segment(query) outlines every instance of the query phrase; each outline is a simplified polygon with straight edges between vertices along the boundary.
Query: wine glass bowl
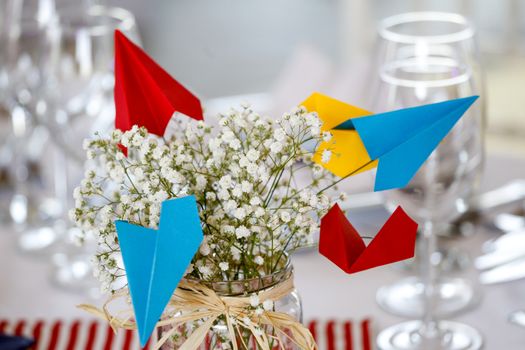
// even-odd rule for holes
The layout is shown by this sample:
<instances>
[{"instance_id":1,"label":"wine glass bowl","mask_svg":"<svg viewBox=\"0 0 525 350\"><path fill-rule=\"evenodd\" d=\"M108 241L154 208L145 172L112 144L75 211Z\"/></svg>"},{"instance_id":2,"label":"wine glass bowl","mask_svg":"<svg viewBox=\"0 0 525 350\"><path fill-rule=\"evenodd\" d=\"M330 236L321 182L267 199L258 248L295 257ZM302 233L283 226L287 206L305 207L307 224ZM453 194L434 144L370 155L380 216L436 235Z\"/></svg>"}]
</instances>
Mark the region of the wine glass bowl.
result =
<instances>
[{"instance_id":1,"label":"wine glass bowl","mask_svg":"<svg viewBox=\"0 0 525 350\"><path fill-rule=\"evenodd\" d=\"M413 58L423 59L426 57L443 58L450 58L458 62L462 62L473 71L479 89L482 84L481 71L478 58L478 49L474 39L475 31L470 22L463 16L455 13L437 12L412 12L392 16L382 20L377 31L380 39L377 57L379 61L378 65L388 62Z\"/></svg>"},{"instance_id":2,"label":"wine glass bowl","mask_svg":"<svg viewBox=\"0 0 525 350\"><path fill-rule=\"evenodd\" d=\"M431 218L435 221L450 222L469 209L469 200L472 196L475 188L472 184L478 182L483 162L483 142L481 130L483 129L480 107L474 104L457 123L447 136L442 140L433 155L435 164L434 182L428 183L429 167L424 164L405 188L385 193L387 207L394 211L396 204L401 204L416 220L420 221L426 218ZM411 59L401 62L397 61L386 65L381 72L381 78L385 85L393 87L392 89L385 88L377 101L386 101L384 106L376 106L378 110L395 109L437 102L471 95L476 93L471 84L471 76L468 68L450 60L429 58L424 62ZM436 201L430 208L425 205L430 192Z\"/></svg>"},{"instance_id":3,"label":"wine glass bowl","mask_svg":"<svg viewBox=\"0 0 525 350\"><path fill-rule=\"evenodd\" d=\"M57 107L55 115L44 122L56 136L55 141L68 155L71 159L81 164L85 157L81 144L83 139L91 135L96 131L108 130L114 119L113 94L113 39L114 31L118 29L135 40L139 42L134 16L128 11L121 8L96 5L83 11L71 6L57 7L57 22L55 27L59 48L58 58L53 70L53 79L55 86L53 90L53 98Z\"/></svg>"}]
</instances>

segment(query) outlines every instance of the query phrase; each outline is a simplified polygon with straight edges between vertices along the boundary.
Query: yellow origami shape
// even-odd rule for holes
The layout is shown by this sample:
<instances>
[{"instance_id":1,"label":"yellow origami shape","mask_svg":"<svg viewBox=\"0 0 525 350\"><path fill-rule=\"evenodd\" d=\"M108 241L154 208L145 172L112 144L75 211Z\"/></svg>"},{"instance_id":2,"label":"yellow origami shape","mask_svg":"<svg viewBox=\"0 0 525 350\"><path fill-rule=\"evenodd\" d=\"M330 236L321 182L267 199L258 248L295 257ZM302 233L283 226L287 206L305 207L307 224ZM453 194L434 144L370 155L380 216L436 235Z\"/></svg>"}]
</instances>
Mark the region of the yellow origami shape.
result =
<instances>
[{"instance_id":1,"label":"yellow origami shape","mask_svg":"<svg viewBox=\"0 0 525 350\"><path fill-rule=\"evenodd\" d=\"M356 130L343 130L333 129L337 126L351 118L356 118L370 115L374 113L345 103L325 95L318 93L314 93L301 104L310 112L316 112L323 123L322 127L322 131L329 131L333 136L329 141L325 141L320 144L313 155L313 161L340 177L345 177L377 167L377 160L372 160L369 155L362 140ZM321 160L321 156L324 150L330 150L332 154L329 161L324 164Z\"/></svg>"}]
</instances>

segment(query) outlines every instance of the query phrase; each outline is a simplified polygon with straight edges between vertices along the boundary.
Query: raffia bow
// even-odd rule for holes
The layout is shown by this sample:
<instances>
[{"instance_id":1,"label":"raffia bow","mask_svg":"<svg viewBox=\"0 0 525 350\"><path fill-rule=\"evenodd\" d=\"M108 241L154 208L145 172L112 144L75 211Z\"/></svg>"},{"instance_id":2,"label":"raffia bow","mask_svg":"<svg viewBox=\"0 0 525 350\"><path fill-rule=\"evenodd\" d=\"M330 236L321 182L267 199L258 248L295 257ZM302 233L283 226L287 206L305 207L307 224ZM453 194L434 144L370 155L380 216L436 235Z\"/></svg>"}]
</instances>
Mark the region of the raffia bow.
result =
<instances>
[{"instance_id":1,"label":"raffia bow","mask_svg":"<svg viewBox=\"0 0 525 350\"><path fill-rule=\"evenodd\" d=\"M244 350L248 348L241 336L243 329L249 331L261 349L266 350L271 350L271 344L278 344L280 349L284 349L284 340L288 339L301 349L310 350L316 350L317 346L309 330L291 316L281 312L264 310L258 315L250 303L250 297L243 296L235 297L221 296L211 289L199 283L182 281L176 290L169 304L167 315L157 323L156 327L172 326L158 341L154 348L156 350L160 349L177 330L178 325L201 320L205 321L197 327L179 348L179 350L196 350L204 341L206 336L218 318L223 316L226 321L227 330L234 350L238 350L240 345ZM118 328L129 329L135 329L136 325L132 318L133 314L132 310L128 309L113 315L109 311L109 305L120 298L129 297L125 291L113 295L107 300L102 309L89 305L83 304L78 307L109 322L115 332ZM266 300L276 301L294 291L293 278L291 277L286 280L270 288L264 290L258 294L259 300L262 304ZM272 334L266 333L264 329L273 329ZM240 338L240 344L235 340Z\"/></svg>"}]
</instances>

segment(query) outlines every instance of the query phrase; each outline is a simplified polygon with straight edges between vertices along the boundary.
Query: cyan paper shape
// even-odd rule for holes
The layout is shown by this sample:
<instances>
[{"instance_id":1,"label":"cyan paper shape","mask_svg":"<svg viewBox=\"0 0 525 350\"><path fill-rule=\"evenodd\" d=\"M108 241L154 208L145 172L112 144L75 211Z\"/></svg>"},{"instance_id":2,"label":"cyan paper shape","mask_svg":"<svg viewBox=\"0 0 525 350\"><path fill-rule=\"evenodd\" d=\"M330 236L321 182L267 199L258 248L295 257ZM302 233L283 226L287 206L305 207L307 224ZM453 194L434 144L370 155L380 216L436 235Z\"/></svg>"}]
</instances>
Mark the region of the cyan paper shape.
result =
<instances>
[{"instance_id":1,"label":"cyan paper shape","mask_svg":"<svg viewBox=\"0 0 525 350\"><path fill-rule=\"evenodd\" d=\"M131 224L125 221L116 221L115 223L121 251L125 268L141 345L144 347L147 342L171 297L203 240L203 235L195 196L188 196L162 202L159 229L155 230Z\"/></svg>"},{"instance_id":2,"label":"cyan paper shape","mask_svg":"<svg viewBox=\"0 0 525 350\"><path fill-rule=\"evenodd\" d=\"M371 159L379 159L374 190L379 191L405 187L417 171L451 129L478 97L477 95L464 98L450 100L443 102L414 107L363 117L350 119L338 125L335 129L344 130L356 130L360 137Z\"/></svg>"}]
</instances>

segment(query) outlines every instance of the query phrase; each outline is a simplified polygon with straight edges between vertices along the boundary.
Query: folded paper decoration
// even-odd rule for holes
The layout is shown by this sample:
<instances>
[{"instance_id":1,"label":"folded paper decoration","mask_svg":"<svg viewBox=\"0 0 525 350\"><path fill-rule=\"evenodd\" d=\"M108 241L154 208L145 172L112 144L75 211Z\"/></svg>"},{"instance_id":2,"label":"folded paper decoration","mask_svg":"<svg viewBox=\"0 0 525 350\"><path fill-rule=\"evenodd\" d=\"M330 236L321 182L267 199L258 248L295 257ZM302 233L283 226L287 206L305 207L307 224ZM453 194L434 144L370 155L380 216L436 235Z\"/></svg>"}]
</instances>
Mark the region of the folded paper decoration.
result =
<instances>
[{"instance_id":1,"label":"folded paper decoration","mask_svg":"<svg viewBox=\"0 0 525 350\"><path fill-rule=\"evenodd\" d=\"M162 202L159 229L155 230L131 224L124 221L115 221L116 228L126 273L141 344L144 346L148 340L164 310L202 241L203 237L195 196L182 197Z\"/></svg>"},{"instance_id":2,"label":"folded paper decoration","mask_svg":"<svg viewBox=\"0 0 525 350\"><path fill-rule=\"evenodd\" d=\"M176 111L197 120L203 120L203 112L199 99L173 78L141 49L124 36L118 29L115 33L115 86L114 90L116 113L116 128L125 131L131 129L134 124L142 127L146 127L149 132L163 137L167 124Z\"/></svg>"},{"instance_id":3,"label":"folded paper decoration","mask_svg":"<svg viewBox=\"0 0 525 350\"><path fill-rule=\"evenodd\" d=\"M407 259L414 256L416 235L418 225L399 206L394 212L367 247L356 230L336 203L321 220L319 252L348 274L354 273L387 264Z\"/></svg>"},{"instance_id":4,"label":"folded paper decoration","mask_svg":"<svg viewBox=\"0 0 525 350\"><path fill-rule=\"evenodd\" d=\"M340 177L346 177L377 167L374 190L378 191L405 187L420 167L461 117L478 97L474 96L372 115L372 113L315 92L302 105L310 112L317 112L323 123L322 131L330 131L333 135L331 140L320 144L314 155L314 161ZM321 162L321 155L325 148L332 151L331 159L326 163Z\"/></svg>"}]
</instances>

